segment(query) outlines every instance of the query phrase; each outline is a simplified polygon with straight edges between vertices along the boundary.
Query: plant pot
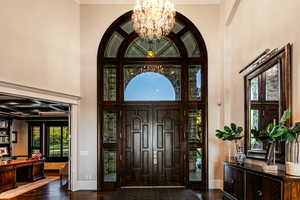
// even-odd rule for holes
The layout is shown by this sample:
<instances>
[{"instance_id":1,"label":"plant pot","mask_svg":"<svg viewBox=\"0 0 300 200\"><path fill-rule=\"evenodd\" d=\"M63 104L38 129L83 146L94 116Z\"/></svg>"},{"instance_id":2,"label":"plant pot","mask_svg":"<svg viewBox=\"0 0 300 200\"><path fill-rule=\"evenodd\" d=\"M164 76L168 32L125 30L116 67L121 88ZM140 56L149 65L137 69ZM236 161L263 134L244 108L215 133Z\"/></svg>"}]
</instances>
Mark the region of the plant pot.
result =
<instances>
[{"instance_id":1,"label":"plant pot","mask_svg":"<svg viewBox=\"0 0 300 200\"><path fill-rule=\"evenodd\" d=\"M240 164L243 164L245 162L246 158L246 157L244 153L244 149L242 145L237 143L236 144L236 151L234 155L234 161Z\"/></svg>"},{"instance_id":2,"label":"plant pot","mask_svg":"<svg viewBox=\"0 0 300 200\"><path fill-rule=\"evenodd\" d=\"M285 169L286 167L286 174L294 176L300 176L300 163L286 162Z\"/></svg>"}]
</instances>

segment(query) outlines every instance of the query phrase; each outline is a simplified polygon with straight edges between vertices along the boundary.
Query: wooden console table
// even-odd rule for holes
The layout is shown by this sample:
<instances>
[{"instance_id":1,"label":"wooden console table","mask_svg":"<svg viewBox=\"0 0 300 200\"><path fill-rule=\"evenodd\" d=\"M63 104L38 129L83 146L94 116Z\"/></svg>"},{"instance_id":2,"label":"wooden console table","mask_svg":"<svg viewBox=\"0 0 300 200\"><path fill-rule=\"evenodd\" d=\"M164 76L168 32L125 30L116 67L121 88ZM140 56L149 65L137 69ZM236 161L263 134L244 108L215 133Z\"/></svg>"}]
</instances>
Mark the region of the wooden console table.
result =
<instances>
[{"instance_id":1,"label":"wooden console table","mask_svg":"<svg viewBox=\"0 0 300 200\"><path fill-rule=\"evenodd\" d=\"M225 199L234 200L296 200L300 200L300 177L286 175L284 171L278 171L278 173L269 173L264 171L260 166L248 164L241 165L234 163L224 162L224 195Z\"/></svg>"},{"instance_id":2,"label":"wooden console table","mask_svg":"<svg viewBox=\"0 0 300 200\"><path fill-rule=\"evenodd\" d=\"M16 182L18 181L22 182L27 181L31 182L44 178L44 161L40 160L35 160L30 159L26 160L18 160L4 161L0 161L0 192L2 192L16 187Z\"/></svg>"}]
</instances>

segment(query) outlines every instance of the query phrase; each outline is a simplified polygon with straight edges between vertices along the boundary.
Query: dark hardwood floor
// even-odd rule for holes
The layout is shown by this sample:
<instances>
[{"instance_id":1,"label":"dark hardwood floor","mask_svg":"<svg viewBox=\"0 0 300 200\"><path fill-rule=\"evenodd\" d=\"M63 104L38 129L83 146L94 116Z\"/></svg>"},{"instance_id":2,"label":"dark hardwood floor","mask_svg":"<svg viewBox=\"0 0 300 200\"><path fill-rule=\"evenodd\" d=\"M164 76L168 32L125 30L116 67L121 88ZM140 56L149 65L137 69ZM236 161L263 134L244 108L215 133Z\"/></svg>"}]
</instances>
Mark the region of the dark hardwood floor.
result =
<instances>
[{"instance_id":1,"label":"dark hardwood floor","mask_svg":"<svg viewBox=\"0 0 300 200\"><path fill-rule=\"evenodd\" d=\"M117 191L104 193L92 191L88 191L68 192L65 188L61 186L60 179L51 183L36 190L29 192L17 197L11 200L70 200L68 199L77 200L220 200L224 197L220 190L211 190L205 193L195 192L191 190L173 189L121 189Z\"/></svg>"}]
</instances>

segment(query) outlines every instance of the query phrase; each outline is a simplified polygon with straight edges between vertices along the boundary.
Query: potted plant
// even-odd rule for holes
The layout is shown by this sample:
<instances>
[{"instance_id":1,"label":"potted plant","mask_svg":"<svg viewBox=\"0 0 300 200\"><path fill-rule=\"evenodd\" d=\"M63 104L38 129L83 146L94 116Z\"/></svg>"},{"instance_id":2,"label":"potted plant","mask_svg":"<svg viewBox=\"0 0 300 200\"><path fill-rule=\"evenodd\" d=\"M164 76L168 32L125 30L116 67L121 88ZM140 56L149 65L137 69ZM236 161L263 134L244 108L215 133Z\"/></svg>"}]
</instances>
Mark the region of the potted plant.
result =
<instances>
[{"instance_id":1,"label":"potted plant","mask_svg":"<svg viewBox=\"0 0 300 200\"><path fill-rule=\"evenodd\" d=\"M291 114L289 110L285 110L280 120L278 125L277 126L275 122L273 123L268 124L266 130L260 131L253 129L252 128L251 133L254 138L259 140L263 142L267 142L269 144L267 153L266 158L266 163L267 164L262 167L267 171L277 171L279 167L275 164L276 160L276 145L282 141L284 141L291 140L292 136L291 131L286 125L286 121L289 119Z\"/></svg>"},{"instance_id":2,"label":"potted plant","mask_svg":"<svg viewBox=\"0 0 300 200\"><path fill-rule=\"evenodd\" d=\"M290 175L299 176L300 176L300 171L299 144L300 128L300 124L298 123L293 126L289 128L286 128L284 129L284 133L282 136L282 141L285 141L287 145L287 147L286 149L288 153L287 152L288 155L286 161L286 173ZM287 114L288 118L290 117L290 113L289 111L285 111L289 114Z\"/></svg>"},{"instance_id":3,"label":"potted plant","mask_svg":"<svg viewBox=\"0 0 300 200\"><path fill-rule=\"evenodd\" d=\"M237 141L241 139L244 136L241 136L243 129L242 127L238 126L234 123L231 123L230 126L224 126L224 130L223 131L219 130L216 130L216 137L223 140L224 141L234 141L236 149L236 152L234 156L234 161L235 161L241 164L244 162L246 157L245 156L242 149L238 144ZM230 156L229 154L229 157L231 160Z\"/></svg>"}]
</instances>

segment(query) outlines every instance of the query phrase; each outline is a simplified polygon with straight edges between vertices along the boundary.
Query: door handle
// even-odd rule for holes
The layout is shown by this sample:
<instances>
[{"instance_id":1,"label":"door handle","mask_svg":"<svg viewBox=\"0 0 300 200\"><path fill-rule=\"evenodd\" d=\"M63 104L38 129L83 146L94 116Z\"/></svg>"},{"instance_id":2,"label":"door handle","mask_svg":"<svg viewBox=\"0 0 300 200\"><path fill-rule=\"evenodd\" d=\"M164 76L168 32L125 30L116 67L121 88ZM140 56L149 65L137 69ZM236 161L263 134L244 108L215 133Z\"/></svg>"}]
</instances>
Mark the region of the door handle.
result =
<instances>
[{"instance_id":1,"label":"door handle","mask_svg":"<svg viewBox=\"0 0 300 200\"><path fill-rule=\"evenodd\" d=\"M157 165L157 151L153 151L153 164L156 165Z\"/></svg>"}]
</instances>

